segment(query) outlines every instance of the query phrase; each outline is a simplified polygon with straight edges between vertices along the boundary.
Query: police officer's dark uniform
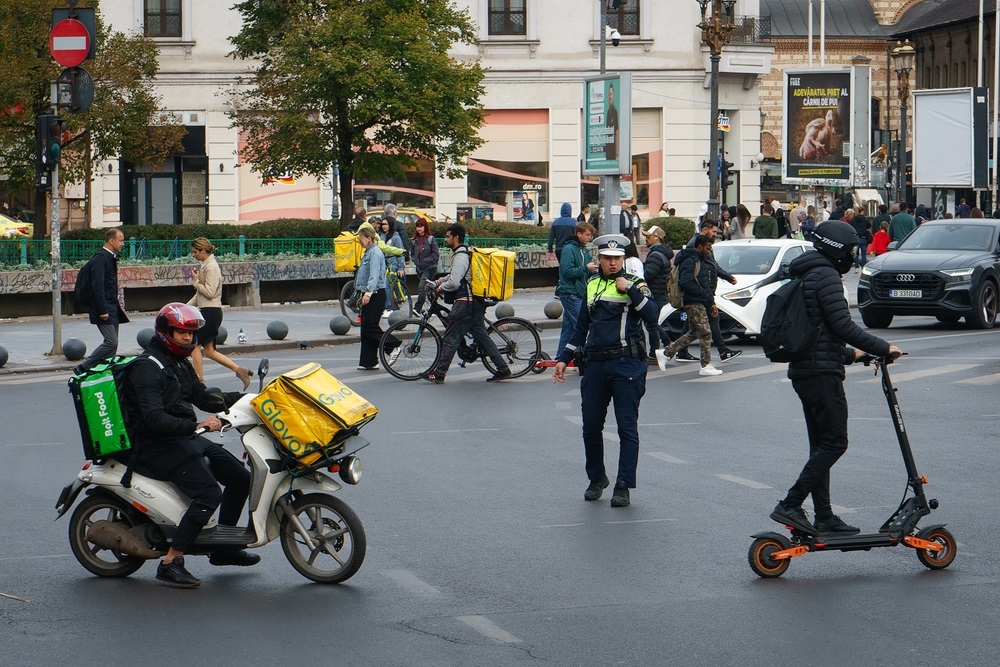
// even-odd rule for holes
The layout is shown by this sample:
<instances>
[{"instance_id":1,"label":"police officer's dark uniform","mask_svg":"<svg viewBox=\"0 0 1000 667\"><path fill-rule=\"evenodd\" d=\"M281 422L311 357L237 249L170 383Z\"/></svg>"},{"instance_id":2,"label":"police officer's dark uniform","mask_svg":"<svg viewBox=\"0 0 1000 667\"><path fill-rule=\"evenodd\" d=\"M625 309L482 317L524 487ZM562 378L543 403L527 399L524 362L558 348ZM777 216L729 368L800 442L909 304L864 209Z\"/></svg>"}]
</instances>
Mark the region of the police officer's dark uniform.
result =
<instances>
[{"instance_id":1,"label":"police officer's dark uniform","mask_svg":"<svg viewBox=\"0 0 1000 667\"><path fill-rule=\"evenodd\" d=\"M619 466L612 505L618 507L626 506L630 503L629 488L635 488L639 441L637 427L639 403L644 393L647 367L641 320L655 325L658 313L656 304L642 278L623 272L613 276L605 276L602 268L587 283L587 306L581 309L576 329L556 361L566 363L575 358L583 364L581 388L583 427L587 476L591 482L585 494L585 500L597 500L609 483L605 470L603 432L608 406L613 398L620 443ZM623 247L630 242L623 235L611 234L596 238L599 255L624 256ZM616 280L621 275L630 283L625 293L618 292Z\"/></svg>"}]
</instances>

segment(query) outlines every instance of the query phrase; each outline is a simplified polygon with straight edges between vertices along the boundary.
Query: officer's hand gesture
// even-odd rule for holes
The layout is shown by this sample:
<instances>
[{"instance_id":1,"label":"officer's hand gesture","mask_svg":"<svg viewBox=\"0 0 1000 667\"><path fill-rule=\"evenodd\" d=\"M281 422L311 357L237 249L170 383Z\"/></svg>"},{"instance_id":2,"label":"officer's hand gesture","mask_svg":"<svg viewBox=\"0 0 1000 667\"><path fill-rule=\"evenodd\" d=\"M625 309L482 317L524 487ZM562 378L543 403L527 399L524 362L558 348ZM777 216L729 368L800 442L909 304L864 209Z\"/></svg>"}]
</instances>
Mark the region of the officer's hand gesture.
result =
<instances>
[{"instance_id":1,"label":"officer's hand gesture","mask_svg":"<svg viewBox=\"0 0 1000 667\"><path fill-rule=\"evenodd\" d=\"M630 281L624 277L620 276L616 279L615 283L617 291L621 293L626 293L630 284Z\"/></svg>"},{"instance_id":2,"label":"officer's hand gesture","mask_svg":"<svg viewBox=\"0 0 1000 667\"><path fill-rule=\"evenodd\" d=\"M565 383L565 371L568 365L564 362L558 362L555 366L553 372L552 379L554 383Z\"/></svg>"}]
</instances>

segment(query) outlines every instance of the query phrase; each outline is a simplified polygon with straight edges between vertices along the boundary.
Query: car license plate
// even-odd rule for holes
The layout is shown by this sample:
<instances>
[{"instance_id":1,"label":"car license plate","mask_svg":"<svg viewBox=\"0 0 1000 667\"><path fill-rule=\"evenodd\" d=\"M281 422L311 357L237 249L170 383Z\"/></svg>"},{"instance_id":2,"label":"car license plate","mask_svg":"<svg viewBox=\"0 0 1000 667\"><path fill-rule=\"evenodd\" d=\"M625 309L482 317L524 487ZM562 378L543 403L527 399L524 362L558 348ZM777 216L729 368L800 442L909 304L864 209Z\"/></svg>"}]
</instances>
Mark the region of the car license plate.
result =
<instances>
[{"instance_id":1,"label":"car license plate","mask_svg":"<svg viewBox=\"0 0 1000 667\"><path fill-rule=\"evenodd\" d=\"M918 299L922 297L922 290L902 289L891 289L889 292L890 297L897 298L916 298Z\"/></svg>"}]
</instances>

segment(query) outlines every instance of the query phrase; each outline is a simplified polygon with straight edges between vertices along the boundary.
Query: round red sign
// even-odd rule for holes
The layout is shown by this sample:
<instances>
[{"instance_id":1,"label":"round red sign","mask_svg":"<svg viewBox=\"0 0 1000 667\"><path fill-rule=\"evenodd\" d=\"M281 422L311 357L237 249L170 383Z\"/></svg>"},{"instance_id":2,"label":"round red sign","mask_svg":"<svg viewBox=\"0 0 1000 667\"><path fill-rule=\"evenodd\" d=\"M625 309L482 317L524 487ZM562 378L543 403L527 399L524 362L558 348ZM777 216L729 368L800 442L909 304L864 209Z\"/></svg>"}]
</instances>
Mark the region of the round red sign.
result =
<instances>
[{"instance_id":1,"label":"round red sign","mask_svg":"<svg viewBox=\"0 0 1000 667\"><path fill-rule=\"evenodd\" d=\"M49 43L51 55L56 62L65 67L75 67L79 65L85 60L90 49L91 37L83 23L74 19L65 19L56 24L52 29L49 36Z\"/></svg>"}]
</instances>

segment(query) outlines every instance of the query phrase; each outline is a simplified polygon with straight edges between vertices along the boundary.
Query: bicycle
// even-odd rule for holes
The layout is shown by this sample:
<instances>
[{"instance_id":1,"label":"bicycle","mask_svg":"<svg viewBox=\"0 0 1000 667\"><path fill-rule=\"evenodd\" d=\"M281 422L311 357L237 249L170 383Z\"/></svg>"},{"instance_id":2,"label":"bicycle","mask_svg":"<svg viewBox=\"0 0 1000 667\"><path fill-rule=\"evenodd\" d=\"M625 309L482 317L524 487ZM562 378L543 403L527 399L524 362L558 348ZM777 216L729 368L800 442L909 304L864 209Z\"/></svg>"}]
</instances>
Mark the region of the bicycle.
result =
<instances>
[{"instance_id":1,"label":"bicycle","mask_svg":"<svg viewBox=\"0 0 1000 667\"><path fill-rule=\"evenodd\" d=\"M402 380L417 380L423 374L435 368L440 359L443 339L441 334L429 321L436 315L445 328L450 310L438 302L437 294L432 281L428 281L420 288L425 290L426 308L419 318L410 318L391 325L384 333L379 346L379 358L382 365L391 375ZM530 321L514 317L505 317L492 322L487 316L484 320L487 331L500 353L506 360L514 378L523 376L534 369L536 363L543 358L538 331ZM464 337L457 352L461 368L479 359L490 373L496 374L498 370L489 357L472 338L471 334ZM385 348L390 335L403 342L399 347L389 352ZM495 301L487 300L487 305L495 305Z\"/></svg>"},{"instance_id":2,"label":"bicycle","mask_svg":"<svg viewBox=\"0 0 1000 667\"><path fill-rule=\"evenodd\" d=\"M403 279L399 278L393 270L387 270L386 277L387 284L393 304L393 310L404 310L404 304L407 317L411 317L414 311L412 297ZM355 292L355 281L352 279L343 286L340 296L340 306L343 314L351 320L352 326L360 326L360 306L352 305Z\"/></svg>"}]
</instances>

